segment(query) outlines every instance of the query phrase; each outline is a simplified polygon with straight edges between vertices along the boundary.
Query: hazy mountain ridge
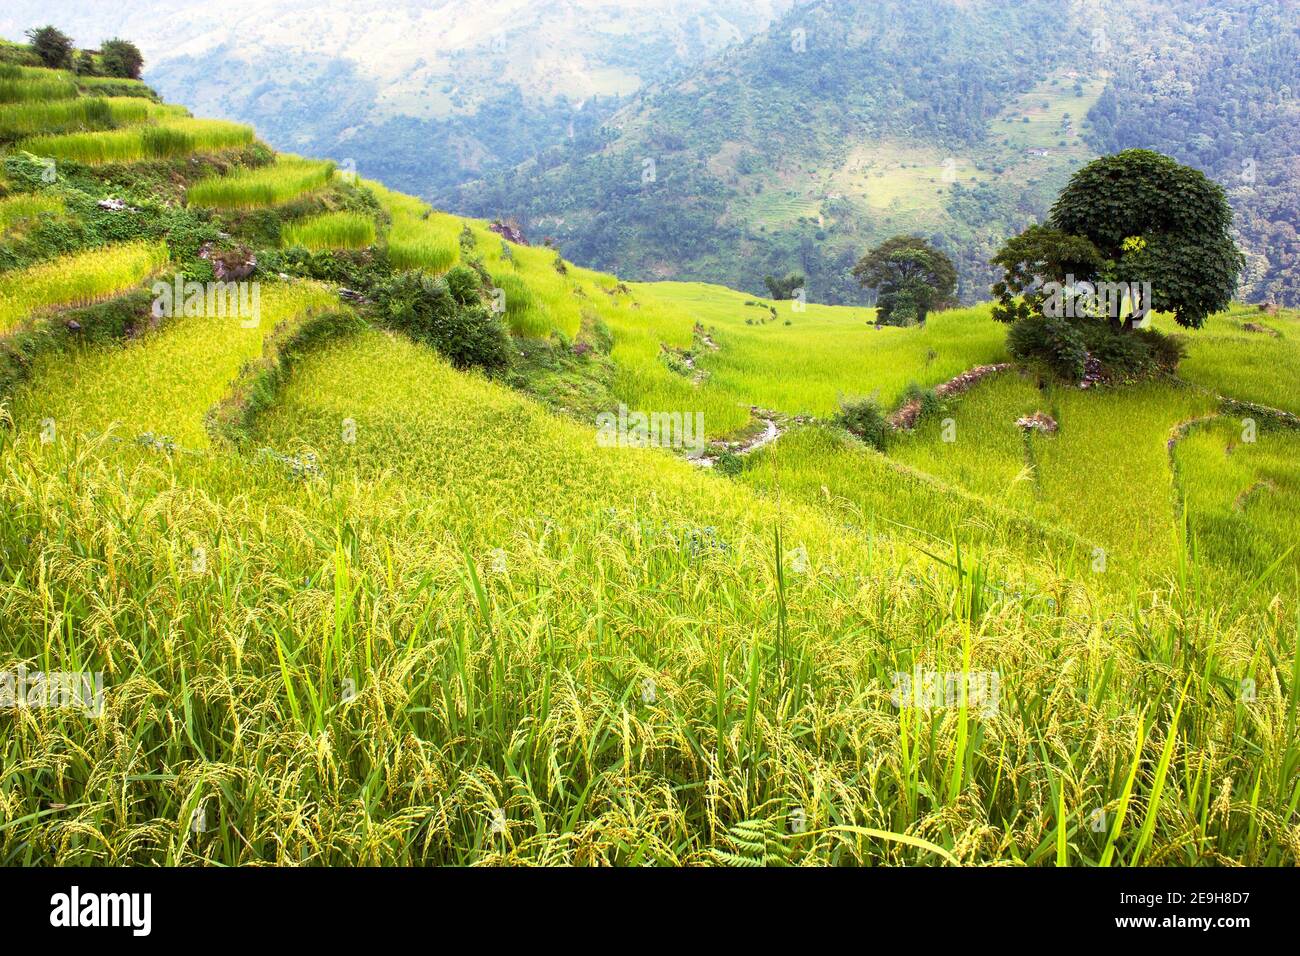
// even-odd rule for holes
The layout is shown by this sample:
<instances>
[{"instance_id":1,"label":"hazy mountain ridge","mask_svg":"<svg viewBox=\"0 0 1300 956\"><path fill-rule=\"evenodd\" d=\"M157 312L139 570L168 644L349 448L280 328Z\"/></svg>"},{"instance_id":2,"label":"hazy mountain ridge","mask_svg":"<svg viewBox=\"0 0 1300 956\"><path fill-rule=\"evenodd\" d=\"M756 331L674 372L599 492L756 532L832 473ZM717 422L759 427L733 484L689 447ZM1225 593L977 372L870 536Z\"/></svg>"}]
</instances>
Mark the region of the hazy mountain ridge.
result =
<instances>
[{"instance_id":1,"label":"hazy mountain ridge","mask_svg":"<svg viewBox=\"0 0 1300 956\"><path fill-rule=\"evenodd\" d=\"M90 45L113 33L135 38L147 57L146 77L164 97L217 116L253 123L274 146L353 160L361 171L426 195L498 165L512 165L544 147L599 123L622 97L764 27L794 0L555 0L544 5L528 0L439 0L432 3L349 0L309 3L298 0L233 0L218 7L189 0L124 4L90 0L55 17L80 42ZM0 33L12 37L55 16L44 3L14 0L0 16Z\"/></svg>"},{"instance_id":2,"label":"hazy mountain ridge","mask_svg":"<svg viewBox=\"0 0 1300 956\"><path fill-rule=\"evenodd\" d=\"M645 91L618 112L595 143L572 142L518 168L442 194L442 203L477 215L510 215L558 240L574 259L648 278L701 278L757 291L765 273L807 272L811 294L825 301L853 301L861 295L846 270L869 243L899 232L920 232L943 246L959 262L966 301L988 296L988 258L1006 236L1041 216L1071 171L1098 153L1135 145L1150 146L1202 167L1229 188L1251 262L1242 294L1288 302L1300 300L1295 237L1297 123L1290 107L1265 91L1299 86L1292 48L1296 25L1285 0L1232 0L1209 9L1195 0L1086 3L1049 0L1016 5L938 0L860 5L832 0L794 9L767 31L681 80ZM1261 167L1257 182L1246 185L1238 175L1249 158ZM653 189L640 180L645 161L656 164Z\"/></svg>"}]
</instances>

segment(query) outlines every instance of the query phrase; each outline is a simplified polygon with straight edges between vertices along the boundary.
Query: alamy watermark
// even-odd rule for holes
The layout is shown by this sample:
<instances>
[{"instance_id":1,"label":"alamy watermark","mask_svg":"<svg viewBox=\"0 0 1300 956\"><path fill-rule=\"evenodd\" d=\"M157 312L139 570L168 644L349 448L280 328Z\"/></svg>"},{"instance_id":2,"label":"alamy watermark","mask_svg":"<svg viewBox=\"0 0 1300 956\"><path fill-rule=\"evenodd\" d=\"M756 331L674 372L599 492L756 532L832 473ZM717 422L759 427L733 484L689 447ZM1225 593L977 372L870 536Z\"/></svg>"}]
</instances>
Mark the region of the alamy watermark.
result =
<instances>
[{"instance_id":1,"label":"alamy watermark","mask_svg":"<svg viewBox=\"0 0 1300 956\"><path fill-rule=\"evenodd\" d=\"M918 665L911 674L900 672L894 674L894 687L890 698L895 707L901 709L916 708L925 713L939 709L960 707L964 692L967 709L982 716L991 717L997 714L1000 701L1000 677L997 671L965 671L949 672L923 671Z\"/></svg>"},{"instance_id":2,"label":"alamy watermark","mask_svg":"<svg viewBox=\"0 0 1300 956\"><path fill-rule=\"evenodd\" d=\"M152 288L154 298L152 312L156 318L186 316L184 317L238 318L242 328L256 328L260 323L260 283L212 281L205 283L186 281L178 274L172 283L157 281Z\"/></svg>"},{"instance_id":3,"label":"alamy watermark","mask_svg":"<svg viewBox=\"0 0 1300 956\"><path fill-rule=\"evenodd\" d=\"M1135 320L1142 321L1152 309L1153 295L1151 283L1077 282L1072 275L1067 275L1065 283L1053 281L1044 284L1043 289L1047 296L1042 312L1049 318L1119 318L1123 313L1125 302L1129 302L1129 311Z\"/></svg>"},{"instance_id":4,"label":"alamy watermark","mask_svg":"<svg viewBox=\"0 0 1300 956\"><path fill-rule=\"evenodd\" d=\"M80 709L95 718L104 715L103 673L29 671L21 664L16 670L0 672L0 710L25 709Z\"/></svg>"},{"instance_id":5,"label":"alamy watermark","mask_svg":"<svg viewBox=\"0 0 1300 956\"><path fill-rule=\"evenodd\" d=\"M654 447L683 449L693 453L702 453L706 446L703 412L652 412L630 411L625 404L620 403L618 412L603 412L597 415L597 443L599 447Z\"/></svg>"}]
</instances>

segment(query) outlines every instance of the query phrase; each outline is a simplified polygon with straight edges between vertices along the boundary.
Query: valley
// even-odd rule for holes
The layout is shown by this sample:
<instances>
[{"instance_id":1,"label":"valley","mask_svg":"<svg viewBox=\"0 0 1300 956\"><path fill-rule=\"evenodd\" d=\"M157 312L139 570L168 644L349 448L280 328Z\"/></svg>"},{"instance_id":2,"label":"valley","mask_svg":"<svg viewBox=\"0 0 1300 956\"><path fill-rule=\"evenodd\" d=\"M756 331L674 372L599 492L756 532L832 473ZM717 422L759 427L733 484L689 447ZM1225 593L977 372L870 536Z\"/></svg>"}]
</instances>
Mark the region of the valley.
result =
<instances>
[{"instance_id":1,"label":"valley","mask_svg":"<svg viewBox=\"0 0 1300 956\"><path fill-rule=\"evenodd\" d=\"M137 78L88 76L42 65L32 47L0 48L0 670L102 675L103 714L24 700L0 711L0 859L10 866L1294 866L1300 853L1300 656L1300 311L1236 300L1191 329L1174 307L1088 348L1076 381L1025 357L1000 301L941 306L891 325L881 307L766 296L705 281L649 281L636 254L629 271L587 267L534 232L517 243L504 223L458 214L323 157L278 152L249 124L196 117ZM891 130L869 142L842 142L827 169L793 155L738 180L748 199L728 214L828 233L866 216L890 233L929 215L941 231L960 192L976 203L992 175L1053 196L1089 161L1082 125L1104 82L1024 64L977 113L1003 136L949 151ZM679 449L598 441L598 416L619 411L702 416L710 469ZM601 261L643 242L737 258L755 238L721 248L658 206L650 235L614 234ZM158 305L177 280L257 287L256 314ZM666 144L656 186L673 190L690 144ZM1026 202L1009 231L982 225L993 248L1035 217ZM1033 3L1016 24L1046 30L1051 20ZM1131 264L1167 237L1126 245ZM1158 345L1173 367L1132 357ZM1166 158L1134 152L1114 160L1156 165ZM972 118L948 102L943 123Z\"/></svg>"}]
</instances>

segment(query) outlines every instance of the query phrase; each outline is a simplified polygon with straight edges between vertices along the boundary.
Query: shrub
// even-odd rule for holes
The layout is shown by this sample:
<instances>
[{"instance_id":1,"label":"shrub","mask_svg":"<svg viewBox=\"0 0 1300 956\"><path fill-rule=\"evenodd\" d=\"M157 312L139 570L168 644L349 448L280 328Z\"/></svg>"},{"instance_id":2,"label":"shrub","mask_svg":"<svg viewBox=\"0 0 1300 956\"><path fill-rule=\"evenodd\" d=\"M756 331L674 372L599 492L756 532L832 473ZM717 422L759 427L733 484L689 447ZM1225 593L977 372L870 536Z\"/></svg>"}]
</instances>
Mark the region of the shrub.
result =
<instances>
[{"instance_id":1,"label":"shrub","mask_svg":"<svg viewBox=\"0 0 1300 956\"><path fill-rule=\"evenodd\" d=\"M501 321L489 312L477 295L469 298L467 280L458 273L466 272L477 278L473 272L458 266L447 277L435 278L416 271L403 272L376 287L375 296L379 315L391 325L415 339L432 345L454 365L460 368L478 367L490 372L502 370L509 365L509 337Z\"/></svg>"},{"instance_id":2,"label":"shrub","mask_svg":"<svg viewBox=\"0 0 1300 956\"><path fill-rule=\"evenodd\" d=\"M882 452L887 449L890 430L886 415L875 397L852 401L842 401L838 421L853 434L869 445Z\"/></svg>"},{"instance_id":3,"label":"shrub","mask_svg":"<svg viewBox=\"0 0 1300 956\"><path fill-rule=\"evenodd\" d=\"M932 416L942 410L943 404L934 389L923 388L916 383L910 383L904 392L902 404L906 405L914 401L919 402L920 410L916 421Z\"/></svg>"},{"instance_id":4,"label":"shrub","mask_svg":"<svg viewBox=\"0 0 1300 956\"><path fill-rule=\"evenodd\" d=\"M1145 341L1157 368L1164 373L1174 373L1188 353L1187 337L1178 335L1167 335L1153 329L1142 329L1134 333Z\"/></svg>"},{"instance_id":5,"label":"shrub","mask_svg":"<svg viewBox=\"0 0 1300 956\"><path fill-rule=\"evenodd\" d=\"M1047 317L1040 314L1032 314L1015 322L1010 329L1007 342L1008 349L1014 357L1024 362L1039 362L1064 379L1075 382L1085 375L1088 351L1081 334L1077 328L1064 320Z\"/></svg>"},{"instance_id":6,"label":"shrub","mask_svg":"<svg viewBox=\"0 0 1300 956\"><path fill-rule=\"evenodd\" d=\"M1078 381L1084 377L1086 361L1091 357L1097 365L1096 371L1106 380L1119 381L1175 371L1186 354L1186 344L1181 338L1168 336L1153 329L1121 331L1104 322L1071 322L1034 315L1014 322L1008 337L1008 350L1019 360L1040 362L1064 379Z\"/></svg>"}]
</instances>

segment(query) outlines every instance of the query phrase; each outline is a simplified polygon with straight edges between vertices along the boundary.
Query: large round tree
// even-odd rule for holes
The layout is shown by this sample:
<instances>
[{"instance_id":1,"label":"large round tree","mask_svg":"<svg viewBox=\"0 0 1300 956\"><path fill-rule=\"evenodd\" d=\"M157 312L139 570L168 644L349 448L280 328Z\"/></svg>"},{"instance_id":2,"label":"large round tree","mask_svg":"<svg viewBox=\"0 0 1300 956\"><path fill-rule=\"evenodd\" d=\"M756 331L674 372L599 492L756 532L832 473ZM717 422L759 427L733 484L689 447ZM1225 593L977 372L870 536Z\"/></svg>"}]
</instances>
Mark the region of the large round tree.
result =
<instances>
[{"instance_id":1,"label":"large round tree","mask_svg":"<svg viewBox=\"0 0 1300 956\"><path fill-rule=\"evenodd\" d=\"M852 270L852 274L864 287L876 290L879 324L893 325L925 324L928 313L951 302L956 288L957 278L956 269L948 256L919 236L897 236L882 243L863 256Z\"/></svg>"},{"instance_id":2,"label":"large round tree","mask_svg":"<svg viewBox=\"0 0 1300 956\"><path fill-rule=\"evenodd\" d=\"M1117 329L1131 330L1148 309L1172 313L1180 326L1200 329L1209 315L1228 308L1245 261L1230 234L1233 216L1223 188L1199 171L1151 150L1132 149L1091 162L1072 177L1052 208L1046 226L1036 226L1007 242L993 261L1004 269L1004 278L992 289L999 300L996 316L1011 321L1042 305L1042 286L1109 283L1150 289L1151 298L1126 316L1106 315Z\"/></svg>"}]
</instances>

